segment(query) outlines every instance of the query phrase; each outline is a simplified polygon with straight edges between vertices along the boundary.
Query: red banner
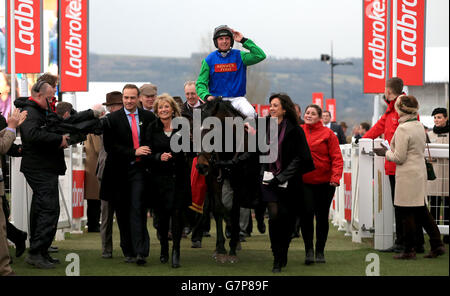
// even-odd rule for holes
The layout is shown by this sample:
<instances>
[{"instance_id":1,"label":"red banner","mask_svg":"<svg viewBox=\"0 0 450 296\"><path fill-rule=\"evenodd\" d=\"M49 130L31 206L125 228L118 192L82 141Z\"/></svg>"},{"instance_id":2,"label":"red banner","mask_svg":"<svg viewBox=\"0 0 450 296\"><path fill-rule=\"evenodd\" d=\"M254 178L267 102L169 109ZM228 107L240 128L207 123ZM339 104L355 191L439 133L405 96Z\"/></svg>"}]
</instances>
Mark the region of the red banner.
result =
<instances>
[{"instance_id":1,"label":"red banner","mask_svg":"<svg viewBox=\"0 0 450 296\"><path fill-rule=\"evenodd\" d=\"M252 104L252 105L254 108L256 113L259 114L259 104Z\"/></svg>"},{"instance_id":2,"label":"red banner","mask_svg":"<svg viewBox=\"0 0 450 296\"><path fill-rule=\"evenodd\" d=\"M331 120L332 122L336 121L337 116L336 115L336 100L334 99L326 99L326 110L328 110L330 112L331 116Z\"/></svg>"},{"instance_id":3,"label":"red banner","mask_svg":"<svg viewBox=\"0 0 450 296\"><path fill-rule=\"evenodd\" d=\"M260 115L261 117L265 117L269 115L270 113L270 105L260 105Z\"/></svg>"},{"instance_id":4,"label":"red banner","mask_svg":"<svg viewBox=\"0 0 450 296\"><path fill-rule=\"evenodd\" d=\"M88 30L88 0L67 0L63 1L59 0L59 11L60 31L59 29L60 44L59 48L60 52L60 91L65 92L88 91Z\"/></svg>"},{"instance_id":5,"label":"red banner","mask_svg":"<svg viewBox=\"0 0 450 296\"><path fill-rule=\"evenodd\" d=\"M42 41L42 11L43 7L42 0L15 0L14 9L14 29L15 69L15 73L41 73L43 64L42 59L42 51L41 47ZM11 13L10 8L10 1L6 0L6 25L7 61L7 73L11 73L11 46L10 38L11 34L10 17Z\"/></svg>"},{"instance_id":6,"label":"red banner","mask_svg":"<svg viewBox=\"0 0 450 296\"><path fill-rule=\"evenodd\" d=\"M394 5L394 1L391 1L391 33L390 44L391 64L396 60L397 71L395 76L401 78L405 85L423 85L424 79L424 69L425 15L425 0L397 0L397 27L396 58L393 48L393 39ZM389 72L389 77L393 77L393 64Z\"/></svg>"},{"instance_id":7,"label":"red banner","mask_svg":"<svg viewBox=\"0 0 450 296\"><path fill-rule=\"evenodd\" d=\"M344 187L345 185L344 193L345 201L344 208L344 212L345 220L350 221L351 221L352 200L352 194L351 173L347 172L344 172Z\"/></svg>"},{"instance_id":8,"label":"red banner","mask_svg":"<svg viewBox=\"0 0 450 296\"><path fill-rule=\"evenodd\" d=\"M387 0L364 0L363 3L363 56L363 93L383 93L384 91L387 72L387 43L388 21L387 23L388 9Z\"/></svg>"},{"instance_id":9,"label":"red banner","mask_svg":"<svg viewBox=\"0 0 450 296\"><path fill-rule=\"evenodd\" d=\"M317 105L321 108L323 109L323 93L319 92L320 93L312 93L312 103Z\"/></svg>"},{"instance_id":10,"label":"red banner","mask_svg":"<svg viewBox=\"0 0 450 296\"><path fill-rule=\"evenodd\" d=\"M83 217L84 213L84 187L85 171L83 170L73 170L73 175L72 198L72 206L73 218L79 218Z\"/></svg>"}]
</instances>

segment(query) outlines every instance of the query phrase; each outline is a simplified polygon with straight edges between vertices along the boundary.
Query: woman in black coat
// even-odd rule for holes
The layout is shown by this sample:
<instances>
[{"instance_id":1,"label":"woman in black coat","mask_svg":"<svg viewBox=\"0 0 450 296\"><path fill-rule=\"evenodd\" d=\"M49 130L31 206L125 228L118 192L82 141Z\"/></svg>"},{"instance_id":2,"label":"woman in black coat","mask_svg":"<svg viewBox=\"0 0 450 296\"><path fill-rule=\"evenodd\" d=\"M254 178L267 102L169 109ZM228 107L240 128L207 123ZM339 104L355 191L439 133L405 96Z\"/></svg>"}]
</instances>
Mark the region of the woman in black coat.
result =
<instances>
[{"instance_id":1,"label":"woman in black coat","mask_svg":"<svg viewBox=\"0 0 450 296\"><path fill-rule=\"evenodd\" d=\"M172 267L176 268L180 267L180 244L183 226L182 223L182 212L190 203L187 192L189 188L189 179L188 168L185 156L183 152L176 153L171 150L170 144L171 138L177 131L171 127L172 118L180 116L180 110L178 105L171 96L167 94L163 94L158 97L154 103L154 110L158 118L149 126L146 132L146 143L151 149L151 154L149 158L151 170L151 179L152 203L156 213L159 218L159 224L158 231L160 235L161 252L160 259L161 263L167 263L169 258L168 234L170 222L172 220L171 229L173 241L172 260Z\"/></svg>"},{"instance_id":2,"label":"woman in black coat","mask_svg":"<svg viewBox=\"0 0 450 296\"><path fill-rule=\"evenodd\" d=\"M261 187L262 195L263 199L267 204L269 215L269 234L274 260L272 272L280 272L282 267L286 266L287 262L287 255L292 232L294 232L296 211L298 211L300 194L302 186L302 174L310 171L314 169L314 165L306 139L303 131L299 125L293 102L287 94L274 94L269 98L270 106L270 117L277 120L278 125L277 158L275 162L263 164L263 181ZM269 133L269 127L266 131ZM269 134L267 138L270 139ZM272 179L270 175L274 176Z\"/></svg>"}]
</instances>

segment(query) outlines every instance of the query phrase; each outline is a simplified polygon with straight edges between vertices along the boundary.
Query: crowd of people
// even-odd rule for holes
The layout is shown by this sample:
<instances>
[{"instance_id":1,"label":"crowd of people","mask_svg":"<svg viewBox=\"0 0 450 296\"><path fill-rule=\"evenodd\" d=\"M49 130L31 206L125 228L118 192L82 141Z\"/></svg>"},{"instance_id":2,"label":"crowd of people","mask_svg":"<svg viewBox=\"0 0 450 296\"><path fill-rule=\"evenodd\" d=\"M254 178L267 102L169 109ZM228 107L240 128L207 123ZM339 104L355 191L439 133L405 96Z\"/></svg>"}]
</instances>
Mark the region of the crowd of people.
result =
<instances>
[{"instance_id":1,"label":"crowd of people","mask_svg":"<svg viewBox=\"0 0 450 296\"><path fill-rule=\"evenodd\" d=\"M262 61L266 55L253 41L227 26L220 26L214 30L213 39L216 49L204 61L197 81L187 81L184 86L186 101L178 100L166 93L158 94L158 87L152 84L136 85L127 83L121 91L115 90L106 94L106 102L93 107L90 116L102 119L103 131L101 135L89 134L84 142L86 157L85 197L87 201L88 232L101 232L101 258L110 259L113 255L112 228L115 215L120 233L120 246L126 263L145 265L150 252L150 238L146 220L151 214L160 244L160 262L165 265L170 259L173 269L181 266L180 240L188 232L192 232L192 248L200 248L203 234L207 232L210 215L206 198L203 214L190 210L193 187L198 186L191 179L196 153L174 150L171 144L172 137L180 131L171 125L173 118L182 117L192 119L194 110L213 100L226 100L246 117L256 117L256 112L245 97L246 67ZM273 272L278 273L287 265L288 251L296 232L301 231L305 249L305 264L325 263L325 249L329 228L329 209L343 172L343 159L339 145L347 142L344 131L348 126L331 122L331 113L314 104L305 107L302 120L301 108L285 93L276 93L269 97L270 113L265 122L275 119L278 127L276 158L272 163L260 163L259 203L264 206L257 216L259 232L265 232L264 211L268 213L268 228L273 258ZM30 214L29 250L25 261L32 266L45 269L54 268L60 261L50 255L51 245L56 232L59 214L58 176L66 173L63 149L69 146L70 135L53 133L44 128L48 114L54 112L66 119L74 114L72 106L63 101L55 105L56 78L47 74L33 85L30 97L19 99L9 118L7 127L0 132L0 153L7 153L15 139L16 127L20 129L22 145L17 155L22 157L20 170L24 175L33 192ZM425 256L433 259L445 252L435 220L426 207L426 173L424 161L425 134L418 118L419 105L416 98L402 94L403 82L398 78L392 78L387 82L385 94L388 110L373 127L363 121L354 133L355 139L383 137L391 143L391 149L374 149L377 154L386 156L386 172L391 183L396 222L396 243L389 251L399 252L395 259L412 259L423 249L422 225L430 236L431 252ZM7 243L6 223L8 216L0 209L0 275L13 275ZM438 108L434 113L436 126L428 135L431 142L448 142L448 123L446 109ZM21 233L15 243L18 257L25 251L24 244L28 234ZM248 226L249 210L241 212L241 223ZM433 197L434 204L442 202L448 206L448 196ZM241 43L249 52L232 49L234 41ZM266 139L270 139L270 129L266 129Z\"/></svg>"}]
</instances>

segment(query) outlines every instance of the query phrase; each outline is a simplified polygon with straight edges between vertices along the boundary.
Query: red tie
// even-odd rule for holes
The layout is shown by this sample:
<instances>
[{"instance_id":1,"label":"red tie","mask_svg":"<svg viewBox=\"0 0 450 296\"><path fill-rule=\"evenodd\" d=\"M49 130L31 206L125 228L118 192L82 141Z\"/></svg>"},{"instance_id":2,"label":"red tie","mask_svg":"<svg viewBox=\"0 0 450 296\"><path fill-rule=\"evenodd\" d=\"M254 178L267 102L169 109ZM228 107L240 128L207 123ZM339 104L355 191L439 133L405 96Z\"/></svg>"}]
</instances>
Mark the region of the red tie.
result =
<instances>
[{"instance_id":1,"label":"red tie","mask_svg":"<svg viewBox=\"0 0 450 296\"><path fill-rule=\"evenodd\" d=\"M131 126L133 143L134 149L138 149L139 147L139 140L137 128L137 124L135 116L135 114L128 114L131 116L132 120ZM140 157L136 157L136 161L139 161L140 159Z\"/></svg>"}]
</instances>

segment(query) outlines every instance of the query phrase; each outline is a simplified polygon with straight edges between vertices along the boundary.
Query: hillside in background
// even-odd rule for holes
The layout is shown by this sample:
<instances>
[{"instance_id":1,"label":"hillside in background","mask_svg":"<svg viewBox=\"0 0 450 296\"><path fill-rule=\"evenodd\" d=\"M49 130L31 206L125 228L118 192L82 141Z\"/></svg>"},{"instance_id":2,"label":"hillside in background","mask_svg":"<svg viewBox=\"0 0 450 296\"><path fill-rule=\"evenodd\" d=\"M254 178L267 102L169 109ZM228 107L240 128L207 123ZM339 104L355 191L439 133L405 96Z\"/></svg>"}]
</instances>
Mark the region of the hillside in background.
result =
<instances>
[{"instance_id":1,"label":"hillside in background","mask_svg":"<svg viewBox=\"0 0 450 296\"><path fill-rule=\"evenodd\" d=\"M186 80L196 80L202 59L205 55L195 54L188 58L171 58L124 56L90 54L90 81L148 81L158 86L158 93L167 92L173 96L178 95L184 98L183 85ZM331 96L330 65L319 60L293 59L278 59L269 57L259 65L249 67L250 70L265 72L264 76L270 82L270 90L264 98L258 98L257 101L266 103L271 92L285 92L304 109L312 101L312 92L323 92L326 99ZM349 127L362 121L370 121L373 111L373 96L362 94L362 60L355 58L345 60L353 62L354 66L335 66L334 71L334 91L337 102L337 121L346 121Z\"/></svg>"}]
</instances>

